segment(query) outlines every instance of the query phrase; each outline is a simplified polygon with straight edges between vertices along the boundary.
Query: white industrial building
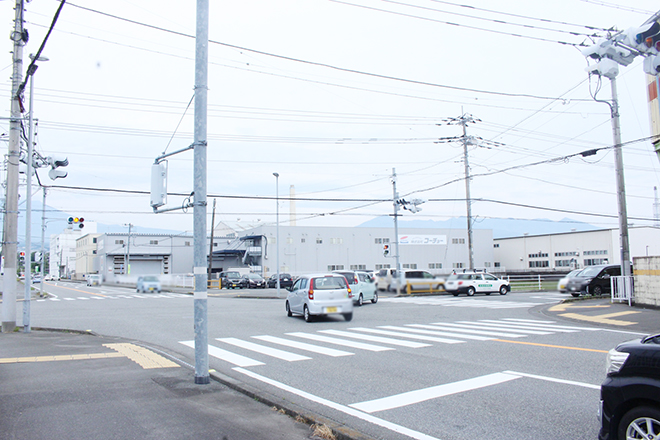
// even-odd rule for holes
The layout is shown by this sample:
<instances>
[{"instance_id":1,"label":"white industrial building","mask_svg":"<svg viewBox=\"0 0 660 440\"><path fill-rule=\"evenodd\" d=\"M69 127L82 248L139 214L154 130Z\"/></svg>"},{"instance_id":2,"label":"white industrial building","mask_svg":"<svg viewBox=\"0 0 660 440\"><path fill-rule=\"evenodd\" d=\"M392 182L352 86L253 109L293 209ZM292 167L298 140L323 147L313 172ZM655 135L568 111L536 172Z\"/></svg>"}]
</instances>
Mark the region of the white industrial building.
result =
<instances>
[{"instance_id":1,"label":"white industrial building","mask_svg":"<svg viewBox=\"0 0 660 440\"><path fill-rule=\"evenodd\" d=\"M495 265L498 271L509 272L516 271L539 272L566 271L591 265L604 264L621 264L619 229L604 229L600 230L538 235L533 236L525 235L519 237L501 238L493 240ZM660 227L629 227L629 241L631 262L634 257L660 256Z\"/></svg>"}]
</instances>

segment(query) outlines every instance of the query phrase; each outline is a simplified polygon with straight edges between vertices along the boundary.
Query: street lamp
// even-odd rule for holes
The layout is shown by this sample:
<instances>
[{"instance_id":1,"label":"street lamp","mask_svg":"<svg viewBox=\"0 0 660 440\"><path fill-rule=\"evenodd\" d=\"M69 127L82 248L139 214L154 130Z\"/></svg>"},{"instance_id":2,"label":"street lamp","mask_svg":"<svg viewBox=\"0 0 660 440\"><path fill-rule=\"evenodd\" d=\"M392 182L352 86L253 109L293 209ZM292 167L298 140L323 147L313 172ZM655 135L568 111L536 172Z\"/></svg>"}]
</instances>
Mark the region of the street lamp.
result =
<instances>
[{"instance_id":1,"label":"street lamp","mask_svg":"<svg viewBox=\"0 0 660 440\"><path fill-rule=\"evenodd\" d=\"M279 174L274 171L273 175L276 179L276 272L277 276L276 281L278 299L280 296L280 275L279 252L280 241L279 234Z\"/></svg>"},{"instance_id":2,"label":"street lamp","mask_svg":"<svg viewBox=\"0 0 660 440\"><path fill-rule=\"evenodd\" d=\"M34 74L37 67L34 63L30 77L30 89L28 127L27 164L26 189L26 232L25 251L26 259L25 282L25 294L23 304L23 320L24 332L31 332L30 319L30 307L32 280L31 279L31 237L31 183L33 168L33 140L34 136L33 121L33 92ZM39 57L35 59L34 55L30 53L29 57L35 61L48 61L47 57Z\"/></svg>"}]
</instances>

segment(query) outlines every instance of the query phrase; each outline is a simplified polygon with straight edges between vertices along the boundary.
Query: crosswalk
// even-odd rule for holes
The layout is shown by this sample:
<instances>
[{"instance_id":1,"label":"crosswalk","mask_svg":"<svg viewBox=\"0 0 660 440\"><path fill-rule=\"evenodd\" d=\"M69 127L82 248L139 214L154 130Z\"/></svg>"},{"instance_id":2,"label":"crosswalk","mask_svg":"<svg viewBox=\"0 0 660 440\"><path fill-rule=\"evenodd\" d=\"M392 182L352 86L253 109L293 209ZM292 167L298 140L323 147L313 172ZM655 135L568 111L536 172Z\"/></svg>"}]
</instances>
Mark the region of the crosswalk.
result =
<instances>
[{"instance_id":1,"label":"crosswalk","mask_svg":"<svg viewBox=\"0 0 660 440\"><path fill-rule=\"evenodd\" d=\"M95 294L92 296L66 297L52 297L37 299L34 301L38 302L56 302L79 301L99 301L108 300L131 299L137 299L174 298L189 298L192 296L188 295L168 292L167 293L153 294L111 294L105 293Z\"/></svg>"},{"instance_id":2,"label":"crosswalk","mask_svg":"<svg viewBox=\"0 0 660 440\"><path fill-rule=\"evenodd\" d=\"M264 365L271 361L299 362L312 360L318 355L332 357L351 356L362 351L375 352L390 351L402 348L421 349L441 344L460 344L478 341L486 341L501 338L520 338L524 337L600 330L593 328L558 324L554 321L548 321L507 318L509 319L490 320L443 322L424 324L384 325L373 328L363 327L354 327L344 330L325 329L314 332L289 332L282 335L256 335L246 339L231 337L215 338L208 348L208 355L237 367L246 367ZM194 341L179 341L184 345L194 349Z\"/></svg>"},{"instance_id":3,"label":"crosswalk","mask_svg":"<svg viewBox=\"0 0 660 440\"><path fill-rule=\"evenodd\" d=\"M445 297L432 297L415 296L411 297L402 297L380 298L379 302L406 304L456 307L494 309L505 309L528 308L548 303L556 303L558 298L552 297L533 297L545 299L543 302L513 301L503 299L484 299L472 297L453 297L449 298ZM495 295L499 298L501 295Z\"/></svg>"}]
</instances>

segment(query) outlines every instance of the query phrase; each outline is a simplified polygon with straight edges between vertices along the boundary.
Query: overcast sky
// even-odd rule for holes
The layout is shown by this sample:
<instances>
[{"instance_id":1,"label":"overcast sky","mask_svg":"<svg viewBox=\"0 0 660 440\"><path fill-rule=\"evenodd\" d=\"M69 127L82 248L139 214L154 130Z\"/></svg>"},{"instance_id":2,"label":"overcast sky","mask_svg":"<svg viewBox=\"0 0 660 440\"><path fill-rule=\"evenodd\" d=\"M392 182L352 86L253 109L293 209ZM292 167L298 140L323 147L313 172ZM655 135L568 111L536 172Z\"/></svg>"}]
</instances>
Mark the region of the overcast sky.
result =
<instances>
[{"instance_id":1,"label":"overcast sky","mask_svg":"<svg viewBox=\"0 0 660 440\"><path fill-rule=\"evenodd\" d=\"M595 156L524 166L613 144L609 108L589 95L600 87L596 78L588 79L585 59L575 45L588 42L595 29L637 27L656 12L657 1L552 0L460 1L471 9L440 0L240 0L210 0L208 195L217 197L216 219L238 229L275 221L276 171L280 196L287 198L292 185L298 197L326 200L296 202L297 225L352 226L393 211L391 202L369 202L392 198L391 169L396 168L400 196L429 199L418 214L404 212L405 218L443 220L466 215L462 144L437 141L462 135L461 127L444 123L466 112L481 121L467 127L468 134L484 140L469 148L473 199L472 214L478 218L573 219L604 227L618 226L613 150L601 150ZM43 184L84 188L49 190L48 206L101 223L163 228L192 231L192 213L153 214L148 195L94 191L90 189L149 192L151 164L158 155L187 147L193 140L193 105L186 109L194 93L195 0L74 0L66 3L42 54L51 60L41 63L35 78L35 116L39 121L37 148L43 155L60 154L69 157L68 178L50 181L45 170L39 172ZM629 222L648 225L653 216L653 186L660 186L660 164L649 141L633 142L651 135L644 74L640 59L621 70L618 80L623 147ZM26 4L25 25L31 35L24 55L37 52L60 2L53 0L34 0ZM14 0L0 0L4 62L0 59L2 111L8 118L11 86L11 41L7 38L13 25ZM169 192L187 194L193 190L192 151L169 160ZM610 80L603 80L597 98L610 99ZM290 203L280 202L281 220L288 224ZM167 207L181 205L185 198L170 195ZM0 131L8 133L8 121L1 120ZM208 224L210 230L212 203L209 199Z\"/></svg>"}]
</instances>

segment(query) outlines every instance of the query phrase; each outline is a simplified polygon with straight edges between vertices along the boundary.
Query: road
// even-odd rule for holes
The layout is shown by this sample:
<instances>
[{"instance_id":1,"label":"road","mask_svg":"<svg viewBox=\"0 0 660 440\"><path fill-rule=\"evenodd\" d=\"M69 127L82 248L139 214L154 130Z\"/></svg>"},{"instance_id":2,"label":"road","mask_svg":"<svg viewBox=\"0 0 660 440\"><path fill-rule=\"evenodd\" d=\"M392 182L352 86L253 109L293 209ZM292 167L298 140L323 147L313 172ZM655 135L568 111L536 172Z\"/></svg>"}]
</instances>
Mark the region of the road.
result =
<instances>
[{"instance_id":1,"label":"road","mask_svg":"<svg viewBox=\"0 0 660 440\"><path fill-rule=\"evenodd\" d=\"M378 303L356 308L352 322L330 316L308 324L300 317L286 317L283 299L209 297L208 308L210 367L225 377L232 378L278 402L327 417L371 438L460 440L476 438L503 439L596 439L599 425L596 416L607 351L621 342L636 337L636 332L600 328L596 325L551 319L540 311L567 296L554 292L465 297L440 296L403 298L381 297ZM45 290L55 296L32 303L32 326L77 329L142 341L194 365L193 297L178 293L136 294L132 289L104 286L97 287L63 282L49 284Z\"/></svg>"}]
</instances>

